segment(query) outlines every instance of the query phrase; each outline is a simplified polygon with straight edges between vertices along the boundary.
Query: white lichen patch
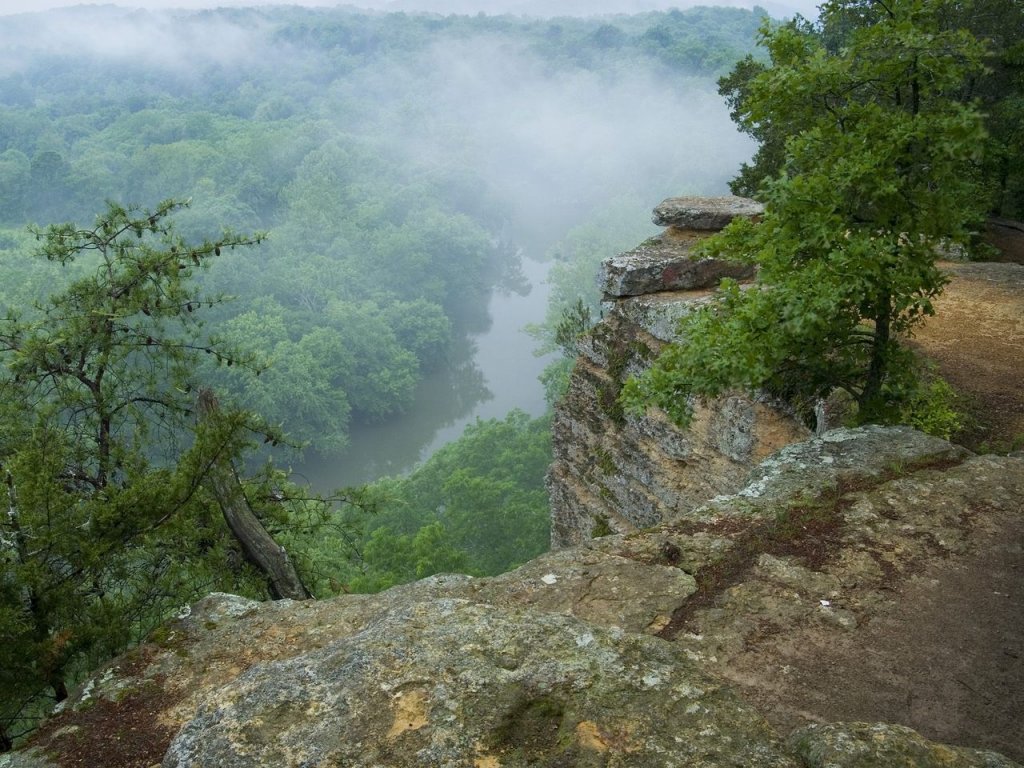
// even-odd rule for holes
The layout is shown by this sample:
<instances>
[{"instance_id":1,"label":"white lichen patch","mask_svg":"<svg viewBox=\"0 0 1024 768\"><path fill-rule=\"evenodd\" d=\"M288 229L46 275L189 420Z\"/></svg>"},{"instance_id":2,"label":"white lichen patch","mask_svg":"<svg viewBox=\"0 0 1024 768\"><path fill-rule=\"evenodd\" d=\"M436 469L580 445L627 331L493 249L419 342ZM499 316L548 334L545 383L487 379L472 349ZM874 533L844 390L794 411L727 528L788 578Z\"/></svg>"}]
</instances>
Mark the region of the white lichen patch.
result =
<instances>
[{"instance_id":1,"label":"white lichen patch","mask_svg":"<svg viewBox=\"0 0 1024 768\"><path fill-rule=\"evenodd\" d=\"M663 679L660 675L653 673L642 676L642 682L645 688L653 688L663 684Z\"/></svg>"},{"instance_id":2,"label":"white lichen patch","mask_svg":"<svg viewBox=\"0 0 1024 768\"><path fill-rule=\"evenodd\" d=\"M594 634L587 632L576 637L576 643L577 647L584 648L594 643L595 639Z\"/></svg>"}]
</instances>

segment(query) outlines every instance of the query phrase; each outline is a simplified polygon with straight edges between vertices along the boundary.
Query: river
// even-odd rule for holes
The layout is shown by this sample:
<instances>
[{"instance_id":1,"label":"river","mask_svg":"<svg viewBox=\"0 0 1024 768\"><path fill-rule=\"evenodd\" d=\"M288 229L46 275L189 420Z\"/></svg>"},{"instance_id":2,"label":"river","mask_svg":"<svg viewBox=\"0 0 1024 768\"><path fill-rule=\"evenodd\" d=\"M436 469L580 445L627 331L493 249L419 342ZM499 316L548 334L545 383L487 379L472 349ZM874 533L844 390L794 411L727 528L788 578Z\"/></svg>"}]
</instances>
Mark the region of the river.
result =
<instances>
[{"instance_id":1,"label":"river","mask_svg":"<svg viewBox=\"0 0 1024 768\"><path fill-rule=\"evenodd\" d=\"M313 489L324 492L340 487L364 484L386 475L405 474L445 444L459 437L475 419L502 418L515 407L537 417L545 411L544 390L537 377L552 357L538 358L532 353L537 343L522 330L526 324L543 320L551 287L545 282L550 263L522 257L522 272L531 289L523 295L494 288L488 303L490 326L486 331L468 336L455 344L448 357L427 374L417 388L415 402L408 413L379 424L355 424L350 431L350 447L338 456L321 456L311 451L294 466L295 480L308 482Z\"/></svg>"}]
</instances>

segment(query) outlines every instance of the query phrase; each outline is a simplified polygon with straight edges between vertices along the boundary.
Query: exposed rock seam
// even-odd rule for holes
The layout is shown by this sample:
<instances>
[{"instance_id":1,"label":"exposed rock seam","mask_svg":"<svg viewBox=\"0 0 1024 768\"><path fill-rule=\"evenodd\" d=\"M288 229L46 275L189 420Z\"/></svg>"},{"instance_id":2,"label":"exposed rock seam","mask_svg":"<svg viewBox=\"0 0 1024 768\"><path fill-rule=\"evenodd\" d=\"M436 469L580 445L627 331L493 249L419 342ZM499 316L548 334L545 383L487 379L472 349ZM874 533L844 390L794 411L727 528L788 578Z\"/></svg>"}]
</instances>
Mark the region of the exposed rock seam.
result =
<instances>
[{"instance_id":1,"label":"exposed rock seam","mask_svg":"<svg viewBox=\"0 0 1024 768\"><path fill-rule=\"evenodd\" d=\"M854 501L851 496L859 491L877 487L896 479L927 470L945 470L962 464L966 457L955 458L927 459L904 467L888 469L879 476L871 478L840 479L834 492L820 495L811 499L800 499L787 503L773 518L756 520L727 519L706 523L680 523L672 527L689 535L698 532L731 535L733 546L718 560L705 566L696 573L697 591L691 595L674 611L668 624L655 634L670 641L687 629L697 611L712 606L726 590L744 581L763 555L795 557L803 566L817 571L843 549L842 532L846 524L844 513ZM884 569L888 564L878 558L879 566Z\"/></svg>"}]
</instances>

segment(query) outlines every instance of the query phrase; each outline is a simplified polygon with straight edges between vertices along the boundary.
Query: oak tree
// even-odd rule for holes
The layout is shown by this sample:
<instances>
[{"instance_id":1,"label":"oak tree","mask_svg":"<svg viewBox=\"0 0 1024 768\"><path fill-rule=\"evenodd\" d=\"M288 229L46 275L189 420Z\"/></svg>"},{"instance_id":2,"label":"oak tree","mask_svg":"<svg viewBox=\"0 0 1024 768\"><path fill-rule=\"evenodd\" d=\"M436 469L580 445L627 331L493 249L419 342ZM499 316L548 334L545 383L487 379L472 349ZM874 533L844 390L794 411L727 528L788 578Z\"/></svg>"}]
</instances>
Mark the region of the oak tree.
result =
<instances>
[{"instance_id":1,"label":"oak tree","mask_svg":"<svg viewBox=\"0 0 1024 768\"><path fill-rule=\"evenodd\" d=\"M900 340L927 314L946 280L935 264L939 251L969 240L971 225L981 217L984 203L972 173L972 162L985 137L980 114L956 96L967 77L979 70L983 47L966 31L944 29L939 22L940 0L857 1L879 11L873 23L852 31L845 47L833 53L814 35L794 24L763 28L761 43L769 50L771 64L751 80L743 102L744 120L794 128L786 140L782 171L761 186L766 212L761 222L736 221L709 243L708 251L757 264L759 285L750 290L726 281L717 301L682 321L682 343L670 346L647 374L627 387L624 399L636 409L652 401L680 420L688 418L691 396L712 396L732 387L762 388L807 403L838 388L855 398L862 420L888 420L915 386L914 366Z\"/></svg>"}]
</instances>

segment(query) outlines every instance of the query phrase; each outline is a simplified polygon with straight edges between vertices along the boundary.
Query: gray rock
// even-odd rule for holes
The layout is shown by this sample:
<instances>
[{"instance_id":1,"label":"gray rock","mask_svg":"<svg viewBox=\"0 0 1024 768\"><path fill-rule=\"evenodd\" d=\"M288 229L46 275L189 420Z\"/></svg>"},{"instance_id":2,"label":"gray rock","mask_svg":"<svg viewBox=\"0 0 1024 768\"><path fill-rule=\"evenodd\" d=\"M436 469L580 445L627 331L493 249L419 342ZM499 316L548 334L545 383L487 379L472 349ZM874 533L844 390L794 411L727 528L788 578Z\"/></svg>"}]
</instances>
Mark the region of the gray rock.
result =
<instances>
[{"instance_id":1,"label":"gray rock","mask_svg":"<svg viewBox=\"0 0 1024 768\"><path fill-rule=\"evenodd\" d=\"M297 658L252 668L228 686L210 693L195 718L178 733L163 761L163 768L342 765L354 768L377 766L637 766L672 765L797 767L764 720L712 677L703 674L678 648L657 639L598 628L568 617L441 599L386 613L358 634Z\"/></svg>"},{"instance_id":2,"label":"gray rock","mask_svg":"<svg viewBox=\"0 0 1024 768\"><path fill-rule=\"evenodd\" d=\"M560 550L544 554L516 570L491 579L478 580L472 599L498 604L527 605L548 612L572 615L600 626L616 626L630 632L656 632L666 623L674 610L696 591L696 583L693 577L676 567L643 563L618 555L586 550Z\"/></svg>"},{"instance_id":3,"label":"gray rock","mask_svg":"<svg viewBox=\"0 0 1024 768\"><path fill-rule=\"evenodd\" d=\"M210 622L217 624L244 616L260 607L260 602L240 596L227 593L211 593L193 605L184 607L178 614L179 620L193 624L206 624Z\"/></svg>"},{"instance_id":4,"label":"gray rock","mask_svg":"<svg viewBox=\"0 0 1024 768\"><path fill-rule=\"evenodd\" d=\"M659 226L670 226L691 230L721 230L737 217L756 218L764 213L763 205L747 198L732 196L722 197L678 197L666 199L653 209L652 222Z\"/></svg>"},{"instance_id":5,"label":"gray rock","mask_svg":"<svg viewBox=\"0 0 1024 768\"><path fill-rule=\"evenodd\" d=\"M904 766L908 768L1020 768L1019 764L995 752L948 746L929 741L913 730L904 726L885 723L837 723L825 725L812 725L794 732L790 741L806 768L875 768L879 766Z\"/></svg>"},{"instance_id":6,"label":"gray rock","mask_svg":"<svg viewBox=\"0 0 1024 768\"><path fill-rule=\"evenodd\" d=\"M842 428L829 431L820 437L787 446L760 463L750 476L748 485L737 494L742 498L769 500L820 496L829 491L869 481L877 482L887 476L896 476L924 467L960 462L971 454L966 449L907 427L887 427L868 425L852 429ZM712 505L723 500L727 505L732 503L730 499L714 499Z\"/></svg>"},{"instance_id":7,"label":"gray rock","mask_svg":"<svg viewBox=\"0 0 1024 768\"><path fill-rule=\"evenodd\" d=\"M47 759L42 750L34 748L0 755L0 768L56 768L56 764Z\"/></svg>"},{"instance_id":8,"label":"gray rock","mask_svg":"<svg viewBox=\"0 0 1024 768\"><path fill-rule=\"evenodd\" d=\"M604 293L612 297L634 296L674 290L701 290L716 287L723 277L746 279L754 275L754 266L735 261L700 257L692 250L700 239L662 236L650 239L636 248L605 260L602 264L599 283Z\"/></svg>"},{"instance_id":9,"label":"gray rock","mask_svg":"<svg viewBox=\"0 0 1024 768\"><path fill-rule=\"evenodd\" d=\"M657 340L663 342L679 341L681 337L678 331L680 320L708 304L714 296L710 293L676 292L655 294L625 298L617 303L614 313L624 321L651 335Z\"/></svg>"}]
</instances>

